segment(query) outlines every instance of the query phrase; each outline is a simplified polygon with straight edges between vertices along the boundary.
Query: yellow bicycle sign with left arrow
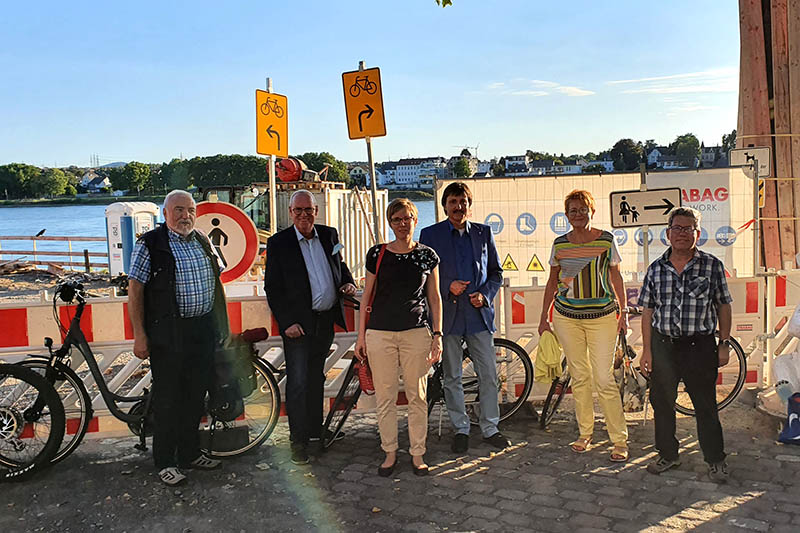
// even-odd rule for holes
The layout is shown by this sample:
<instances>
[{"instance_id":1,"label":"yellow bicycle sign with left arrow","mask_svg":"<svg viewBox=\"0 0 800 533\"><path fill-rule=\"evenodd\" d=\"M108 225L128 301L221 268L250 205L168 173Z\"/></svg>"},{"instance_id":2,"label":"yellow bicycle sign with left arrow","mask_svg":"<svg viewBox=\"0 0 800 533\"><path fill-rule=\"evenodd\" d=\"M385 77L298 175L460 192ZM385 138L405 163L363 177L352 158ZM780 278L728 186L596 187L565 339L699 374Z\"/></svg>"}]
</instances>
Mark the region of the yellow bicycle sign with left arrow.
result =
<instances>
[{"instance_id":1,"label":"yellow bicycle sign with left arrow","mask_svg":"<svg viewBox=\"0 0 800 533\"><path fill-rule=\"evenodd\" d=\"M263 155L274 155L278 157L288 157L288 100L286 96L261 90L256 90L256 152Z\"/></svg>"}]
</instances>

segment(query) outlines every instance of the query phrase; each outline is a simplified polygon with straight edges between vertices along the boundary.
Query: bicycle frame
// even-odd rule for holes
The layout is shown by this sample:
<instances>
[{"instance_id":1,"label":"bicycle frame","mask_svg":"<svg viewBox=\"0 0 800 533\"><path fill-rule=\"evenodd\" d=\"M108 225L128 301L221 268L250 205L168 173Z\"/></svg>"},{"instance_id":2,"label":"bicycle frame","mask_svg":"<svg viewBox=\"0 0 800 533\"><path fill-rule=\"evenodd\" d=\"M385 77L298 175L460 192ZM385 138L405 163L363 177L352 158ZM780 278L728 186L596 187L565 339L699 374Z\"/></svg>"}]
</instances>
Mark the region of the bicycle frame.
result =
<instances>
[{"instance_id":1,"label":"bicycle frame","mask_svg":"<svg viewBox=\"0 0 800 533\"><path fill-rule=\"evenodd\" d=\"M71 347L76 347L82 355L98 388L106 406L114 417L126 423L139 423L149 410L152 394L146 393L140 396L121 396L109 390L95 357L80 327L80 322L86 302L83 296L76 294L76 298L78 302L75 315L71 321L69 329L60 348L55 351L50 350L50 355L48 359L48 381L54 377L51 373L55 372L55 362L62 362L67 358ZM118 407L117 403L133 403L142 401L146 402L144 414L138 415L133 415L126 413Z\"/></svg>"}]
</instances>

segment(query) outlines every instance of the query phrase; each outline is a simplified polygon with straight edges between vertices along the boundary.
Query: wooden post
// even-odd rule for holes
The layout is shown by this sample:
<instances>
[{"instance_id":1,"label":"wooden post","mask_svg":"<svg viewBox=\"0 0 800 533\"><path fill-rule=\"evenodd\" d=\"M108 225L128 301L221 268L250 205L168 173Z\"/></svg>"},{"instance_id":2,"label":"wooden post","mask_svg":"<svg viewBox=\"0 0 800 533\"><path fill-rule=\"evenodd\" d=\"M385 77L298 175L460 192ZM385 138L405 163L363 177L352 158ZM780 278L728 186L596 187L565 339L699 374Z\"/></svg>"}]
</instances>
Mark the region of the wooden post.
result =
<instances>
[{"instance_id":1,"label":"wooden post","mask_svg":"<svg viewBox=\"0 0 800 533\"><path fill-rule=\"evenodd\" d=\"M91 272L91 268L88 249L84 249L84 262L86 274Z\"/></svg>"},{"instance_id":2,"label":"wooden post","mask_svg":"<svg viewBox=\"0 0 800 533\"><path fill-rule=\"evenodd\" d=\"M761 0L740 0L740 37L741 41L740 72L739 117L737 133L737 147L760 146L772 146L767 79L765 38ZM765 221L762 225L762 236L764 264L769 268L781 268L780 243L777 223L773 221ZM776 193L777 189L776 182L767 180L766 185L766 193L765 206L762 211L764 217L777 218L778 214Z\"/></svg>"},{"instance_id":3,"label":"wooden post","mask_svg":"<svg viewBox=\"0 0 800 533\"><path fill-rule=\"evenodd\" d=\"M796 179L792 182L794 195L794 217L800 217L800 181L797 180L800 176L800 0L788 0L787 17L789 96L790 109L789 113L790 131L793 135L791 139L791 176ZM795 219L795 251L800 251L800 219ZM794 262L793 266L800 266Z\"/></svg>"},{"instance_id":4,"label":"wooden post","mask_svg":"<svg viewBox=\"0 0 800 533\"><path fill-rule=\"evenodd\" d=\"M788 11L787 0L771 0L771 23L772 59L774 132L779 135L775 137L775 157L774 176L778 178L790 178L792 169L791 138L782 135L789 134L791 129L790 118L789 72L788 39ZM794 202L793 184L791 180L779 179L777 185L778 216L783 220L778 221L781 256L780 269L788 262L793 265L796 251L795 245Z\"/></svg>"}]
</instances>

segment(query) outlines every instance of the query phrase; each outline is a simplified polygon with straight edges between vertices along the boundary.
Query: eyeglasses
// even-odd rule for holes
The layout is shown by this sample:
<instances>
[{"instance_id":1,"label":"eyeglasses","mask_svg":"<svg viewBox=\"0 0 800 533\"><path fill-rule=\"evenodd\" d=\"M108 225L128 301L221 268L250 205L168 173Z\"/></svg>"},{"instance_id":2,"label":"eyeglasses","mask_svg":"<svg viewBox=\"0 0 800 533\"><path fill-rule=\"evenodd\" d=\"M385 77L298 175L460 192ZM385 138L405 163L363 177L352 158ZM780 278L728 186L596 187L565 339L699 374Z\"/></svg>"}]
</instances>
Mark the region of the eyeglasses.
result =
<instances>
[{"instance_id":1,"label":"eyeglasses","mask_svg":"<svg viewBox=\"0 0 800 533\"><path fill-rule=\"evenodd\" d=\"M587 207L580 207L582 208L571 209L567 211L567 215L570 216L575 216L579 214L584 215L588 214L591 210Z\"/></svg>"},{"instance_id":2,"label":"eyeglasses","mask_svg":"<svg viewBox=\"0 0 800 533\"><path fill-rule=\"evenodd\" d=\"M312 215L315 213L316 207L311 207L301 208L297 207L291 209L294 214L294 215L299 216L303 214L308 215Z\"/></svg>"},{"instance_id":3,"label":"eyeglasses","mask_svg":"<svg viewBox=\"0 0 800 533\"><path fill-rule=\"evenodd\" d=\"M668 228L668 229L677 233L691 234L692 233L697 230L697 228L693 226L687 226L673 225Z\"/></svg>"},{"instance_id":4,"label":"eyeglasses","mask_svg":"<svg viewBox=\"0 0 800 533\"><path fill-rule=\"evenodd\" d=\"M407 216L409 217L394 217L390 219L390 222L395 225L403 224L410 224L410 222L416 219L412 216Z\"/></svg>"}]
</instances>

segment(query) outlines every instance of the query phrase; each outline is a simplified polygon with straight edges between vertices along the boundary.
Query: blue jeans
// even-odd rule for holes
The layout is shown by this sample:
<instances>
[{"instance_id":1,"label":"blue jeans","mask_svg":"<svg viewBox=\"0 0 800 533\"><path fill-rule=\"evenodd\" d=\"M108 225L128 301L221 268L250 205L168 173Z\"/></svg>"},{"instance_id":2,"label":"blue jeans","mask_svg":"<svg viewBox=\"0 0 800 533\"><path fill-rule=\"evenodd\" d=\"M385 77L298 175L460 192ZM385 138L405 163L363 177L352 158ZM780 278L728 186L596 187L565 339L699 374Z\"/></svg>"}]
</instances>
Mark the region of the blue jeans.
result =
<instances>
[{"instance_id":1,"label":"blue jeans","mask_svg":"<svg viewBox=\"0 0 800 533\"><path fill-rule=\"evenodd\" d=\"M465 340L478 378L480 403L480 426L483 437L490 437L498 432L499 414L496 360L493 342L493 335L489 330L469 335L446 335L443 339L443 366L445 399L450 419L457 433L470 434L470 421L465 408L464 392L462 386L462 339Z\"/></svg>"}]
</instances>

